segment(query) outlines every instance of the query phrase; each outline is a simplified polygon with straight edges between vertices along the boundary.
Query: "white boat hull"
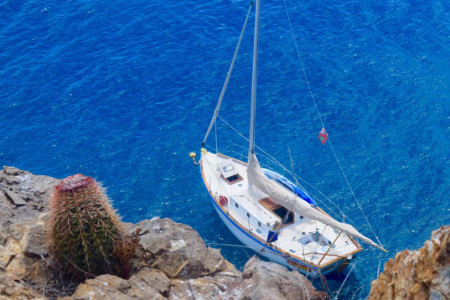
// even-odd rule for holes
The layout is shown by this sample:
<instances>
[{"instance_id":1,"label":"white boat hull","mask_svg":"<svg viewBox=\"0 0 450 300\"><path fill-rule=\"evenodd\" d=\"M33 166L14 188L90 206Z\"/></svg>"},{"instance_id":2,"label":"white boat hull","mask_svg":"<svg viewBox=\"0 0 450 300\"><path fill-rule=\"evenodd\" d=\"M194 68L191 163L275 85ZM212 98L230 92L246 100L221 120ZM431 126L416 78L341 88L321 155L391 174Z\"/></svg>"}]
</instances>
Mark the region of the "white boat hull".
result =
<instances>
[{"instance_id":1,"label":"white boat hull","mask_svg":"<svg viewBox=\"0 0 450 300\"><path fill-rule=\"evenodd\" d=\"M296 258L285 251L284 253L272 247L273 243L268 243L260 237L254 235L254 228L247 230L243 224L238 224L236 220L236 214L234 217L229 214L231 204L230 202L228 207L221 205L220 202L218 192L220 189L223 193L223 186L214 186L211 190L211 178L209 184L204 174L205 170L202 169L202 174L206 188L215 209L220 218L236 238L242 243L254 251L270 260L285 266L299 271L306 276L315 277L342 270L348 263L352 256L348 256L349 259L344 258L340 259L335 259L326 264L321 268L318 267ZM363 249L361 248L357 248L357 253ZM322 254L318 254L319 259ZM243 183L245 184L245 177ZM212 154L207 154L210 155L216 155ZM243 205L244 203L239 204Z\"/></svg>"},{"instance_id":2,"label":"white boat hull","mask_svg":"<svg viewBox=\"0 0 450 300\"><path fill-rule=\"evenodd\" d=\"M306 276L312 277L316 277L318 274L316 268L312 268L306 265L304 266L310 268L310 273L304 270L293 266L288 264L287 260L281 256L281 253L263 244L249 235L249 234L244 231L237 225L227 216L223 212L217 205L215 201L211 198L215 209L217 213L223 222L231 232L240 242L248 247L252 250L265 257L270 260L290 268L296 269ZM329 270L331 272L335 271L334 268Z\"/></svg>"}]
</instances>

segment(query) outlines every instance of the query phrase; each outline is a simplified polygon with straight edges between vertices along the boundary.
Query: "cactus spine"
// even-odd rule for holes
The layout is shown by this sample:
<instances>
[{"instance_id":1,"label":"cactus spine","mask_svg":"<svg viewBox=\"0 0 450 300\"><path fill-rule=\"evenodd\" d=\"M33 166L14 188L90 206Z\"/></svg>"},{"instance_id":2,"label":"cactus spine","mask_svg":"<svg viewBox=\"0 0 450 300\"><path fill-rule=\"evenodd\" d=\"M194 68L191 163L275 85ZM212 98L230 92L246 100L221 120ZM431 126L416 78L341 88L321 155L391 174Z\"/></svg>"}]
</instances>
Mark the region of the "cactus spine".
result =
<instances>
[{"instance_id":1,"label":"cactus spine","mask_svg":"<svg viewBox=\"0 0 450 300\"><path fill-rule=\"evenodd\" d=\"M101 185L92 178L79 174L64 178L56 188L50 199L50 219L48 227L48 233L51 252L60 266L65 278L78 281L101 274L110 273L123 276L123 268L130 269L127 260L130 255L124 259L123 246L126 240L120 219L112 207Z\"/></svg>"}]
</instances>

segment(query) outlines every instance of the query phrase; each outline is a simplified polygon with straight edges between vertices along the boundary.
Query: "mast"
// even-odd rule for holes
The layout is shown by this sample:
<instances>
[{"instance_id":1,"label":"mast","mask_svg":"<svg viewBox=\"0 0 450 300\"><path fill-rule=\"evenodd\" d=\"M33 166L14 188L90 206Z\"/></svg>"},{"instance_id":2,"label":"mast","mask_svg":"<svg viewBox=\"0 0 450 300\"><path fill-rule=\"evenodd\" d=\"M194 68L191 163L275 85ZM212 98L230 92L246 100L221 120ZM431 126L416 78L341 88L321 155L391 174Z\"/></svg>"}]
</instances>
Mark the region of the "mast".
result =
<instances>
[{"instance_id":1,"label":"mast","mask_svg":"<svg viewBox=\"0 0 450 300\"><path fill-rule=\"evenodd\" d=\"M250 127L249 144L248 159L249 163L251 157L255 152L255 125L256 105L257 83L258 56L259 34L259 30L260 8L260 0L256 0L255 19L254 39L253 60L252 80L251 101L251 106Z\"/></svg>"}]
</instances>

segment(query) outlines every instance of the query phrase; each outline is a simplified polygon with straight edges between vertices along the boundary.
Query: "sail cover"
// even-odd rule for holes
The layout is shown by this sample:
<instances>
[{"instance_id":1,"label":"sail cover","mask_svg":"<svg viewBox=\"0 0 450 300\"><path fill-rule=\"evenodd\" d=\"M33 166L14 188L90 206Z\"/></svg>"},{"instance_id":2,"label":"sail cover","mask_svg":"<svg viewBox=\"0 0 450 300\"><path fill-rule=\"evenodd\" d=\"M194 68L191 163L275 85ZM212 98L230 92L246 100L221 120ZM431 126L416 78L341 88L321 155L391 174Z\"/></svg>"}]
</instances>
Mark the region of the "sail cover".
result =
<instances>
[{"instance_id":1,"label":"sail cover","mask_svg":"<svg viewBox=\"0 0 450 300\"><path fill-rule=\"evenodd\" d=\"M298 197L297 195L286 189L273 180L272 180L265 176L261 170L260 165L255 155L256 154L249 154L249 161L247 171L248 180L250 183L269 196L274 200L288 209L300 215L323 223L329 225L334 228L339 229L351 236L360 239L366 243L384 251L387 251L383 248L370 239L360 233L351 225L339 222L331 217L324 214L307 203Z\"/></svg>"}]
</instances>

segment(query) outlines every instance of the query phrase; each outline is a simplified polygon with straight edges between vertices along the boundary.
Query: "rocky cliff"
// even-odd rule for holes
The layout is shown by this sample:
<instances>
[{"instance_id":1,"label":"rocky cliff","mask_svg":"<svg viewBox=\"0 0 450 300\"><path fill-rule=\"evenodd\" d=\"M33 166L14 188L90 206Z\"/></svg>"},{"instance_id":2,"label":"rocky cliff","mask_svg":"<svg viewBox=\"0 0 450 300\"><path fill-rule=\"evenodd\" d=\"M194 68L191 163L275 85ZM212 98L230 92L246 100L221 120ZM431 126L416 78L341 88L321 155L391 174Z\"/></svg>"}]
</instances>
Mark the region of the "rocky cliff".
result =
<instances>
[{"instance_id":1,"label":"rocky cliff","mask_svg":"<svg viewBox=\"0 0 450 300\"><path fill-rule=\"evenodd\" d=\"M45 176L39 176L11 167L4 167L0 172L0 299L93 299L297 299L324 299L326 295L322 292L316 290L306 278L297 272L291 271L277 264L261 261L255 257L248 261L243 272L237 271L235 267L222 257L219 250L207 247L197 232L190 227L170 220L157 218L142 221L137 224L127 224L130 234L140 227L139 237L140 241L133 262L132 276L127 280L111 275L103 275L87 280L78 286L63 282L53 266L47 251L45 227L48 209L47 200L59 180Z\"/></svg>"},{"instance_id":2,"label":"rocky cliff","mask_svg":"<svg viewBox=\"0 0 450 300\"><path fill-rule=\"evenodd\" d=\"M450 299L450 226L443 226L438 230L433 232L430 240L426 241L423 247L416 251L411 251L407 250L397 253L394 259L391 259L385 264L383 273L380 274L378 279L374 280L371 285L371 289L369 299L373 300L380 299Z\"/></svg>"},{"instance_id":3,"label":"rocky cliff","mask_svg":"<svg viewBox=\"0 0 450 300\"><path fill-rule=\"evenodd\" d=\"M323 299L327 296L322 292L316 290L307 279L297 272L291 272L277 264L261 261L255 257L248 261L243 272L239 271L225 259L221 255L219 250L207 247L197 232L191 227L165 219L156 218L142 221L137 224L127 224L130 234L140 227L139 244L133 262L132 276L127 280L111 275L103 275L87 280L78 286L63 282L55 271L47 251L45 227L48 209L47 199L60 180L46 176L39 176L11 167L4 167L0 172L0 299L126 299ZM430 240L418 251L405 250L399 253L385 264L384 271L372 284L369 299L450 299L450 226L444 226L433 233Z\"/></svg>"}]
</instances>

